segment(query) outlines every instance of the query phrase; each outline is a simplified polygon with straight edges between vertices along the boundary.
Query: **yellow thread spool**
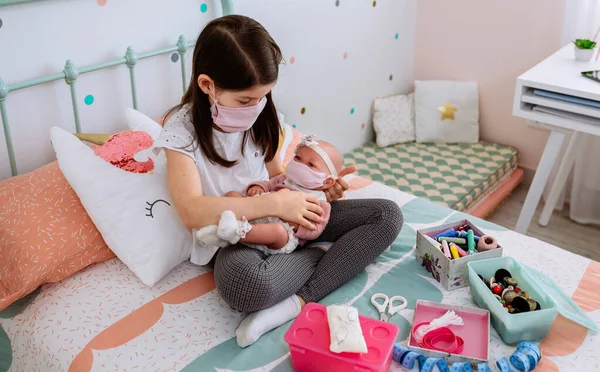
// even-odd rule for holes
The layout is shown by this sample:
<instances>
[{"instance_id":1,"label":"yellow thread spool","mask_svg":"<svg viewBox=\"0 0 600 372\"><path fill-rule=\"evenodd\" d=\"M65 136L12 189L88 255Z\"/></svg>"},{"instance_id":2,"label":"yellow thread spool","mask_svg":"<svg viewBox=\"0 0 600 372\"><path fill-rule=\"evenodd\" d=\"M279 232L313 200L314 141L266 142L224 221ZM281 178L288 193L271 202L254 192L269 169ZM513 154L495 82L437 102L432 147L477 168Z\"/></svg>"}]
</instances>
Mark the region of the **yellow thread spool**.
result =
<instances>
[{"instance_id":1,"label":"yellow thread spool","mask_svg":"<svg viewBox=\"0 0 600 372\"><path fill-rule=\"evenodd\" d=\"M450 247L451 254L453 259L458 259L460 256L456 248L456 246L452 245Z\"/></svg>"}]
</instances>

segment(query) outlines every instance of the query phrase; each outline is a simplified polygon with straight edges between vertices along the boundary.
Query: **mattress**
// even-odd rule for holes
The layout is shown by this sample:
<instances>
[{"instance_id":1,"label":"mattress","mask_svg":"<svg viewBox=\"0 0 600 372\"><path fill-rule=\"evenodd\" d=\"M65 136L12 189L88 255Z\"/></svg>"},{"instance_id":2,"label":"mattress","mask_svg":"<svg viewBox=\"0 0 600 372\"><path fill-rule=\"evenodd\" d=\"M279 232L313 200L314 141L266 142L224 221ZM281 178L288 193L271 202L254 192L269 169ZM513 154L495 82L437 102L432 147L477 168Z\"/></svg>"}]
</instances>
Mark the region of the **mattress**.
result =
<instances>
[{"instance_id":1,"label":"mattress","mask_svg":"<svg viewBox=\"0 0 600 372\"><path fill-rule=\"evenodd\" d=\"M289 323L265 335L254 345L243 350L236 346L234 332L243 315L231 309L216 291L212 272L207 268L185 263L177 267L153 288L146 287L116 258L88 268L61 282L45 286L28 298L0 312L0 371L137 371L292 371L288 348L283 339ZM465 214L380 184L355 178L350 181L355 190L348 192L348 198L384 197L393 200L401 206L405 221L402 231L391 247L361 273L320 302L326 305L347 302L356 307L362 315L377 318L378 314L369 301L372 294L380 292L408 298L408 307L389 319L400 327L399 341L407 338L417 298L465 306L475 306L466 287L449 293L420 265L415 256L416 230L466 218ZM591 260L476 218L471 220L486 233L497 237L505 248L505 253L553 278L596 322L600 323L600 296L596 295L600 284L600 263ZM558 316L550 334L540 345L544 356L536 371L591 371L600 369L597 357L598 335L588 334L587 330ZM491 362L510 355L514 348L504 345L493 328L490 346ZM401 369L393 363L395 371Z\"/></svg>"},{"instance_id":2,"label":"mattress","mask_svg":"<svg viewBox=\"0 0 600 372\"><path fill-rule=\"evenodd\" d=\"M489 191L498 188L518 166L518 151L514 148L487 142L482 142L471 144L440 144L410 142L382 148L377 147L375 143L370 143L356 149L345 156L345 165L356 164L359 175L411 194L428 199L441 205L461 211L469 211L489 194Z\"/></svg>"}]
</instances>

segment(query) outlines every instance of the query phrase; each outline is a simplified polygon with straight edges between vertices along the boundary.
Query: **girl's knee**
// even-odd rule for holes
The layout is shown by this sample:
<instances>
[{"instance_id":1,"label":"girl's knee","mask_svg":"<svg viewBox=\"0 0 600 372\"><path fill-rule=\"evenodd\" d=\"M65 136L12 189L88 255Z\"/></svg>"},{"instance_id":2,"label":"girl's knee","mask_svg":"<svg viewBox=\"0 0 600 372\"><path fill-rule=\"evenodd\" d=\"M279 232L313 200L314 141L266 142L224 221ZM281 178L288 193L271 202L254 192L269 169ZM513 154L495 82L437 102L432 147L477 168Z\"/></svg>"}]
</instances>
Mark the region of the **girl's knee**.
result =
<instances>
[{"instance_id":1,"label":"girl's knee","mask_svg":"<svg viewBox=\"0 0 600 372\"><path fill-rule=\"evenodd\" d=\"M393 201L385 199L379 199L372 203L373 208L377 208L377 220L376 224L378 225L388 233L393 235L395 239L401 230L403 223L403 216L400 207Z\"/></svg>"},{"instance_id":2,"label":"girl's knee","mask_svg":"<svg viewBox=\"0 0 600 372\"><path fill-rule=\"evenodd\" d=\"M265 307L264 303L270 301L269 296L276 292L273 286L273 281L269 279L269 272L264 270L262 261L255 261L241 257L236 257L219 254L215 265L214 274L216 287L224 300L233 308L239 311L246 312L251 312L259 310ZM232 246L225 249L237 249Z\"/></svg>"}]
</instances>

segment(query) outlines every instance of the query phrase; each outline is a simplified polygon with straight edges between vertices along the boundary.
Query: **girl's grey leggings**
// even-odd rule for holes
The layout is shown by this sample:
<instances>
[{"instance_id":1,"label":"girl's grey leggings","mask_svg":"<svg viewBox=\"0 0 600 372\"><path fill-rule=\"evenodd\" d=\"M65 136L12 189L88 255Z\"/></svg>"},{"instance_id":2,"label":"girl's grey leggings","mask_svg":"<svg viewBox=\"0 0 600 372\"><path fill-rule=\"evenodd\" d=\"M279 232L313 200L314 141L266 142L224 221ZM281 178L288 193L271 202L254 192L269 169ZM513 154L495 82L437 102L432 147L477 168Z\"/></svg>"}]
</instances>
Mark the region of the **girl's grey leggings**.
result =
<instances>
[{"instance_id":1,"label":"girl's grey leggings","mask_svg":"<svg viewBox=\"0 0 600 372\"><path fill-rule=\"evenodd\" d=\"M326 253L318 248L300 248L289 254L265 255L258 250L241 245L226 247L218 252L214 268L216 285L222 296L228 304L239 311L252 312L270 307L295 294L303 298L307 303L318 301L345 283L361 271L385 250L397 237L402 227L403 219L400 209L396 203L386 199L360 199L356 200L343 200L331 203L331 217L323 233L316 241L335 242Z\"/></svg>"}]
</instances>

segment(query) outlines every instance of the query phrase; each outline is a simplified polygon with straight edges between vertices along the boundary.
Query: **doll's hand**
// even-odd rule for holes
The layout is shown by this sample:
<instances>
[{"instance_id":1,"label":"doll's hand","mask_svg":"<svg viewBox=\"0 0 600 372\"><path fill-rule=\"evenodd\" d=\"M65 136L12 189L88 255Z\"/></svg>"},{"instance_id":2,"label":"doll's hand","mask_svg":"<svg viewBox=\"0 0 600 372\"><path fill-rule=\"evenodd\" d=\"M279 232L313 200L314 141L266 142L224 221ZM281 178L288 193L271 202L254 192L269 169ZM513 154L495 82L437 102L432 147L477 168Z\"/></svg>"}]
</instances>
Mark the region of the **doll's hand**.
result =
<instances>
[{"instance_id":1,"label":"doll's hand","mask_svg":"<svg viewBox=\"0 0 600 372\"><path fill-rule=\"evenodd\" d=\"M258 195L260 195L265 192L264 191L260 186L253 186L247 190L247 196L252 197Z\"/></svg>"},{"instance_id":2,"label":"doll's hand","mask_svg":"<svg viewBox=\"0 0 600 372\"><path fill-rule=\"evenodd\" d=\"M336 178L336 183L332 186L324 191L328 202L332 202L343 198L345 191L349 189L350 185L342 178L346 175L353 173L357 171L357 167L353 165L342 169L339 173L337 180Z\"/></svg>"}]
</instances>

